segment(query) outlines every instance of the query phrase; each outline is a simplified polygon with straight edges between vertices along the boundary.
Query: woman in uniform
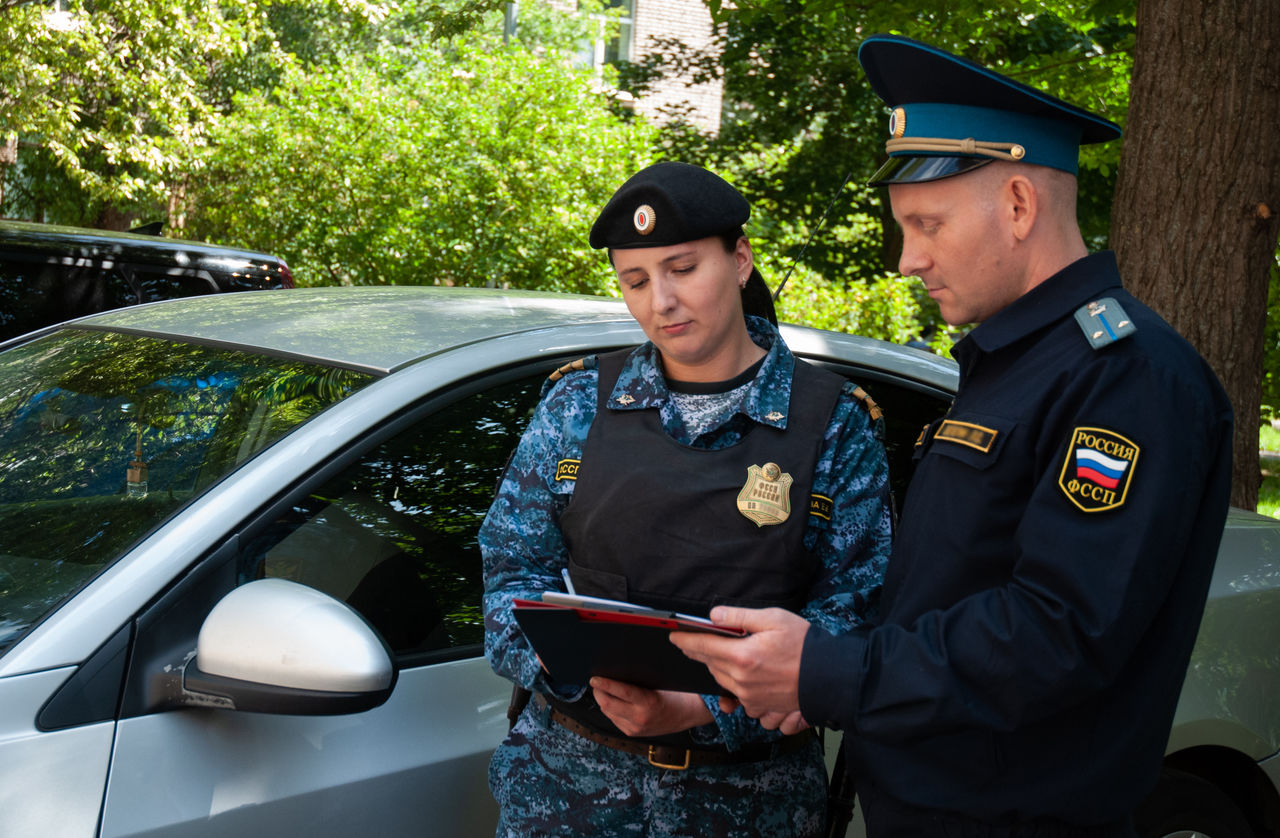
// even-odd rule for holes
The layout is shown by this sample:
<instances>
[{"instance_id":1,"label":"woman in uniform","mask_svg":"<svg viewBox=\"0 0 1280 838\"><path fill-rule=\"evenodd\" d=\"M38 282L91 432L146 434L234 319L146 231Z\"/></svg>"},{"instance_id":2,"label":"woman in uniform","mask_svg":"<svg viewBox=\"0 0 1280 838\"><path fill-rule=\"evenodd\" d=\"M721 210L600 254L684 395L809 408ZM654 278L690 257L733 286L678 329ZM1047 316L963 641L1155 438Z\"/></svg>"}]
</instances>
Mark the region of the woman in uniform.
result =
<instances>
[{"instance_id":1,"label":"woman in uniform","mask_svg":"<svg viewBox=\"0 0 1280 838\"><path fill-rule=\"evenodd\" d=\"M535 694L490 763L490 784L501 811L498 836L603 835L812 836L821 833L825 812L825 769L818 739L811 730L786 737L737 711L723 712L716 696L648 689L600 677L585 684L558 683L547 674L512 615L512 601L566 588L565 571L576 592L704 616L717 604L785 607L838 634L873 617L891 537L888 478L878 410L854 384L793 357L777 331L772 301L742 230L751 210L730 184L701 167L667 161L641 170L618 189L590 229L590 246L607 249L624 301L649 340L639 347L577 361L552 375L480 532L485 578L486 655L495 671ZM772 505L739 501L765 483Z\"/></svg>"}]
</instances>

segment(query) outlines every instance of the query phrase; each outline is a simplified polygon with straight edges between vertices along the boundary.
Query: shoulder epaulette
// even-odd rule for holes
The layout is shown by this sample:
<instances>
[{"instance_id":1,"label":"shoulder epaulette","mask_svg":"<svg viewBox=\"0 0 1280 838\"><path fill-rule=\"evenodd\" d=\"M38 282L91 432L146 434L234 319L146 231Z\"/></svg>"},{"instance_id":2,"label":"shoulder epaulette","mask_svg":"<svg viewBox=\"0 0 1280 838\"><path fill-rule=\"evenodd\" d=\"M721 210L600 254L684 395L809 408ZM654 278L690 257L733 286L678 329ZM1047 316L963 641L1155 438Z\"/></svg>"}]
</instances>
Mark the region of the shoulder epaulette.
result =
<instances>
[{"instance_id":1,"label":"shoulder epaulette","mask_svg":"<svg viewBox=\"0 0 1280 838\"><path fill-rule=\"evenodd\" d=\"M875 401L859 386L854 386L853 395L862 402L868 411L870 416L873 421L878 421L883 417L883 412Z\"/></svg>"},{"instance_id":2,"label":"shoulder epaulette","mask_svg":"<svg viewBox=\"0 0 1280 838\"><path fill-rule=\"evenodd\" d=\"M1124 338L1135 332L1136 328L1124 310L1116 300L1109 297L1090 302L1076 311L1074 317L1094 351L1100 349Z\"/></svg>"},{"instance_id":3,"label":"shoulder epaulette","mask_svg":"<svg viewBox=\"0 0 1280 838\"><path fill-rule=\"evenodd\" d=\"M552 383L558 381L570 372L580 371L590 369L595 369L597 364L596 360L596 356L587 356L589 357L580 358L563 365L551 373L548 377L548 381Z\"/></svg>"}]
</instances>

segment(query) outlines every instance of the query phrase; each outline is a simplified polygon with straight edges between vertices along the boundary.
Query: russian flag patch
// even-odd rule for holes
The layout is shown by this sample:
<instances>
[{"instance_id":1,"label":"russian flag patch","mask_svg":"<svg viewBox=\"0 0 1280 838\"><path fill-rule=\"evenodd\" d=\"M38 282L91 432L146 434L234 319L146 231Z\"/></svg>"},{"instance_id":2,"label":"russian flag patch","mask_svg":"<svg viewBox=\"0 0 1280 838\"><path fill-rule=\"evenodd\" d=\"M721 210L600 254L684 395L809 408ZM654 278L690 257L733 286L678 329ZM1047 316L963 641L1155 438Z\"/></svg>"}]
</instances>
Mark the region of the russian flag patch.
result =
<instances>
[{"instance_id":1,"label":"russian flag patch","mask_svg":"<svg viewBox=\"0 0 1280 838\"><path fill-rule=\"evenodd\" d=\"M1116 508L1124 504L1140 452L1139 446L1124 436L1102 428L1081 426L1074 429L1061 470L1058 483L1068 500L1084 512L1098 512Z\"/></svg>"}]
</instances>

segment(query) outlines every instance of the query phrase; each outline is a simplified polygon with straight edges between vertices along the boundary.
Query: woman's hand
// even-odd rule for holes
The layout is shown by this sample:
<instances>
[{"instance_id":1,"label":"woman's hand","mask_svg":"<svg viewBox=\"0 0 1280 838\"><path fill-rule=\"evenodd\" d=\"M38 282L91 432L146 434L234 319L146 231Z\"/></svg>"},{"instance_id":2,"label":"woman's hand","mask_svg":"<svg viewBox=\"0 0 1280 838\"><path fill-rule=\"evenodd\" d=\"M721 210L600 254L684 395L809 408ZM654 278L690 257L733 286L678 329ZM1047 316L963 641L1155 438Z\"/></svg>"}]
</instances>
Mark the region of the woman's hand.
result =
<instances>
[{"instance_id":1,"label":"woman's hand","mask_svg":"<svg viewBox=\"0 0 1280 838\"><path fill-rule=\"evenodd\" d=\"M713 717L700 696L692 693L653 690L601 677L593 677L590 682L595 699L608 718L627 736L655 736L678 732L711 722Z\"/></svg>"}]
</instances>

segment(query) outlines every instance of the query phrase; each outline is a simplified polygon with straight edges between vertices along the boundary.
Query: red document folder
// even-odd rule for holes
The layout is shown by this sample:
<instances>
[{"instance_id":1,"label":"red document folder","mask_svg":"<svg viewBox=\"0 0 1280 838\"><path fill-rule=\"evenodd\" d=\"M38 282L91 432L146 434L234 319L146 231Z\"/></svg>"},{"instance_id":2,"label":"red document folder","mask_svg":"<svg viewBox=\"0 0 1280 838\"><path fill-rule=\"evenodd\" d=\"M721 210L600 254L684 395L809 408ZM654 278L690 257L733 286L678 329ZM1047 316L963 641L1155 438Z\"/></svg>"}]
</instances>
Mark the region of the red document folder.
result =
<instances>
[{"instance_id":1,"label":"red document folder","mask_svg":"<svg viewBox=\"0 0 1280 838\"><path fill-rule=\"evenodd\" d=\"M717 626L702 618L610 600L547 592L541 601L516 599L513 610L516 619L549 673L561 684L585 686L591 676L602 676L648 688L712 694L727 694L703 664L688 658L667 639L674 630L704 632L733 637L745 636L743 630Z\"/></svg>"}]
</instances>

